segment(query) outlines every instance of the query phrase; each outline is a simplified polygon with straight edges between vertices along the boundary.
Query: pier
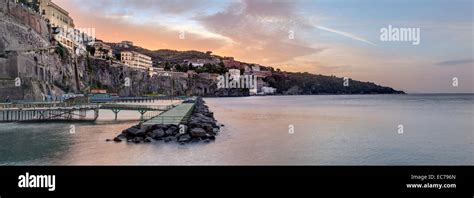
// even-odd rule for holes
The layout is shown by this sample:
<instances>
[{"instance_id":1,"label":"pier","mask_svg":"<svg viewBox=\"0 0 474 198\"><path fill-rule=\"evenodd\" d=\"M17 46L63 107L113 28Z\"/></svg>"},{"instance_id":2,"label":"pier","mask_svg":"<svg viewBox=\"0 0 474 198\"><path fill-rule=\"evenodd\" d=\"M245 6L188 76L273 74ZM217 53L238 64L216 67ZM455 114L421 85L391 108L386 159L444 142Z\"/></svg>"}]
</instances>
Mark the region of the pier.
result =
<instances>
[{"instance_id":1,"label":"pier","mask_svg":"<svg viewBox=\"0 0 474 198\"><path fill-rule=\"evenodd\" d=\"M112 102L102 103L94 103L74 104L59 102L24 102L0 103L0 122L17 122L40 121L96 121L99 116L99 110L111 110L115 115L115 120L117 120L121 111L136 111L142 114L140 118L142 121L156 117L163 112L167 112L175 107L175 105L156 105L143 102L152 102L158 100L164 100L167 98L155 98L139 97L137 98L115 98ZM135 102L132 104L119 103L119 101L124 102ZM179 100L178 98L174 98L175 100ZM139 104L140 102L145 104Z\"/></svg>"},{"instance_id":2,"label":"pier","mask_svg":"<svg viewBox=\"0 0 474 198\"><path fill-rule=\"evenodd\" d=\"M2 118L0 122L13 122L36 121L74 121L88 121L87 117L88 112L92 112L94 116L89 121L94 121L98 118L99 114L99 109L97 106L89 105L87 106L61 107L57 107L21 108L10 108L6 109L4 108L0 108L0 114Z\"/></svg>"}]
</instances>

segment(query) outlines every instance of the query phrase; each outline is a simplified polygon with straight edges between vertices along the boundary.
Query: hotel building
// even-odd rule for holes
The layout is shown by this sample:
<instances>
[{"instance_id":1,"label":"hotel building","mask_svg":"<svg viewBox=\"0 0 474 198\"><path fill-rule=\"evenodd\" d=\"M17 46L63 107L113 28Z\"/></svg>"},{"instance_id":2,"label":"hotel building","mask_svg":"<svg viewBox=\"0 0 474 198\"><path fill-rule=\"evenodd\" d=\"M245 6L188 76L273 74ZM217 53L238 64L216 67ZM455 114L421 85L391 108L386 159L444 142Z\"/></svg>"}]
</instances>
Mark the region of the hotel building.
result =
<instances>
[{"instance_id":1,"label":"hotel building","mask_svg":"<svg viewBox=\"0 0 474 198\"><path fill-rule=\"evenodd\" d=\"M152 67L152 58L150 57L137 52L131 51L125 51L121 52L121 60L122 64L126 65L133 68L144 69L148 70L148 69Z\"/></svg>"},{"instance_id":2,"label":"hotel building","mask_svg":"<svg viewBox=\"0 0 474 198\"><path fill-rule=\"evenodd\" d=\"M73 29L74 27L73 19L69 16L69 12L68 12L59 6L54 3L50 0L40 0L39 10L42 15L49 20L49 24L50 23L52 27L60 27L66 29Z\"/></svg>"},{"instance_id":3,"label":"hotel building","mask_svg":"<svg viewBox=\"0 0 474 198\"><path fill-rule=\"evenodd\" d=\"M111 47L103 42L102 40L96 40L92 46L93 48L94 46L95 50L94 54L91 54L95 57L102 58L104 59L113 57L113 51Z\"/></svg>"}]
</instances>

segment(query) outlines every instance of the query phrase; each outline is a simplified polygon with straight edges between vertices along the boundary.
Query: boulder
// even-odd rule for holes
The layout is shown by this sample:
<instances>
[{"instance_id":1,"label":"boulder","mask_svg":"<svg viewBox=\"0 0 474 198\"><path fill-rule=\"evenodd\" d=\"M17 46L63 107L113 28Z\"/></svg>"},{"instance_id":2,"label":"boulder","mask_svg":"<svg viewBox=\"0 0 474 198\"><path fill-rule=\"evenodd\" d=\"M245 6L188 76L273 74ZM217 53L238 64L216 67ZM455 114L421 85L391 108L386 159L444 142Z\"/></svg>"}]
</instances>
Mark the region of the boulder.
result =
<instances>
[{"instance_id":1,"label":"boulder","mask_svg":"<svg viewBox=\"0 0 474 198\"><path fill-rule=\"evenodd\" d=\"M177 126L173 125L174 126L170 126L165 132L166 135L169 136L173 136L179 133L179 128Z\"/></svg>"},{"instance_id":2,"label":"boulder","mask_svg":"<svg viewBox=\"0 0 474 198\"><path fill-rule=\"evenodd\" d=\"M135 137L133 140L133 142L137 144L141 143L144 139L143 137Z\"/></svg>"},{"instance_id":3,"label":"boulder","mask_svg":"<svg viewBox=\"0 0 474 198\"><path fill-rule=\"evenodd\" d=\"M122 133L120 134L115 138L118 138L122 140L126 139L126 133Z\"/></svg>"},{"instance_id":4,"label":"boulder","mask_svg":"<svg viewBox=\"0 0 474 198\"><path fill-rule=\"evenodd\" d=\"M127 135L133 137L144 137L146 133L146 130L144 129L138 129L133 127L128 129L127 130Z\"/></svg>"},{"instance_id":5,"label":"boulder","mask_svg":"<svg viewBox=\"0 0 474 198\"><path fill-rule=\"evenodd\" d=\"M204 115L204 116L213 118L214 117L214 113L212 112L206 112L202 114Z\"/></svg>"},{"instance_id":6,"label":"boulder","mask_svg":"<svg viewBox=\"0 0 474 198\"><path fill-rule=\"evenodd\" d=\"M194 128L190 130L190 133L191 137L206 137L207 135L206 131L202 128Z\"/></svg>"},{"instance_id":7,"label":"boulder","mask_svg":"<svg viewBox=\"0 0 474 198\"><path fill-rule=\"evenodd\" d=\"M150 137L148 137L144 139L143 142L146 143L150 143L154 140Z\"/></svg>"},{"instance_id":8,"label":"boulder","mask_svg":"<svg viewBox=\"0 0 474 198\"><path fill-rule=\"evenodd\" d=\"M218 134L220 131L220 129L218 128L213 128L212 132L208 134L214 135L214 136Z\"/></svg>"},{"instance_id":9,"label":"boulder","mask_svg":"<svg viewBox=\"0 0 474 198\"><path fill-rule=\"evenodd\" d=\"M165 136L165 131L164 133L163 129L155 129L152 133L151 138L155 139L156 140L160 139Z\"/></svg>"},{"instance_id":10,"label":"boulder","mask_svg":"<svg viewBox=\"0 0 474 198\"><path fill-rule=\"evenodd\" d=\"M178 141L178 142L182 143L189 142L191 140L191 136L188 134L183 135L179 136Z\"/></svg>"},{"instance_id":11,"label":"boulder","mask_svg":"<svg viewBox=\"0 0 474 198\"><path fill-rule=\"evenodd\" d=\"M167 137L164 139L165 143L176 141L176 137L169 136L171 137Z\"/></svg>"},{"instance_id":12,"label":"boulder","mask_svg":"<svg viewBox=\"0 0 474 198\"><path fill-rule=\"evenodd\" d=\"M207 123L205 123L201 125L201 129L202 127L206 132L207 133L213 133L213 129L214 129L212 125Z\"/></svg>"}]
</instances>

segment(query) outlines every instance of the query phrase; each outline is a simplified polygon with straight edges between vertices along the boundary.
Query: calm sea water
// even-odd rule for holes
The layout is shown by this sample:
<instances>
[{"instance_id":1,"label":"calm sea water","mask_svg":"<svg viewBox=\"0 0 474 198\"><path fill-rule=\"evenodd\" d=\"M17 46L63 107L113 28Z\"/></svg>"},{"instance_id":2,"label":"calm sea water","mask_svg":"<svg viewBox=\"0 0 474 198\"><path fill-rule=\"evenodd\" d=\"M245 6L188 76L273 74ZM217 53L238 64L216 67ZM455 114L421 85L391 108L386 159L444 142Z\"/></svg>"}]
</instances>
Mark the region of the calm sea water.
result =
<instances>
[{"instance_id":1,"label":"calm sea water","mask_svg":"<svg viewBox=\"0 0 474 198\"><path fill-rule=\"evenodd\" d=\"M76 134L69 134L70 124L65 123L59 124L0 124L0 164L5 165L474 165L474 95L351 95L349 96L294 96L231 98L211 98L205 99L218 120L225 125L216 142L181 145L171 143L135 144L105 142L106 139L115 137L122 130L138 122L135 121L111 121L113 114L109 112L101 112L101 120L94 124L76 123ZM122 118L130 119L138 118L139 114L121 112ZM403 134L399 133L399 125L403 125ZM295 131L289 130L292 125Z\"/></svg>"}]
</instances>

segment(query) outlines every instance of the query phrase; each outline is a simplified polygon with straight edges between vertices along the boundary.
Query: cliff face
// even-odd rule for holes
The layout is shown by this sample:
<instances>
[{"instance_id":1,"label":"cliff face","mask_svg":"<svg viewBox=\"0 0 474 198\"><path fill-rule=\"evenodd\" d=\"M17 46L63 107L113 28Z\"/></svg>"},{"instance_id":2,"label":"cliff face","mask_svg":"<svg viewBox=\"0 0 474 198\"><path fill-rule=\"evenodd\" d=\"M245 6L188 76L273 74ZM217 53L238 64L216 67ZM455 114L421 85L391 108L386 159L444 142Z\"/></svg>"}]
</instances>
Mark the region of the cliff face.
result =
<instances>
[{"instance_id":1,"label":"cliff face","mask_svg":"<svg viewBox=\"0 0 474 198\"><path fill-rule=\"evenodd\" d=\"M6 0L0 0L0 102L4 101L7 97L13 100L41 100L50 95L54 99L59 97L64 93L85 93L91 88L105 88L122 96L139 96L144 94L191 95L197 95L204 96L215 91L218 87L210 81L204 79L184 78L176 78L160 76L149 76L147 71L129 69L119 64L113 64L105 60L91 58L84 56L73 58L70 54L66 53L61 56L57 52L57 47L51 43L52 34L46 22L42 17ZM125 78L130 78L130 86L125 86ZM19 79L20 83L15 81Z\"/></svg>"},{"instance_id":2,"label":"cliff face","mask_svg":"<svg viewBox=\"0 0 474 198\"><path fill-rule=\"evenodd\" d=\"M54 68L58 66L56 64L55 56L49 56L51 46L49 28L47 24L40 15L32 13L29 11L8 0L0 0L0 80L2 85L0 87L0 103L7 97L14 100L26 99L30 100L42 98L42 94L59 92L61 91L55 87L51 85Z\"/></svg>"},{"instance_id":3,"label":"cliff face","mask_svg":"<svg viewBox=\"0 0 474 198\"><path fill-rule=\"evenodd\" d=\"M84 58L84 74L81 78L81 87L88 88L84 85L90 85L94 87L100 87L105 88L122 96L139 96L145 94L183 95L195 95L204 96L212 94L217 89L217 85L209 80L197 78L183 78L163 76L149 76L148 72L129 68L118 64L112 64L108 61L100 59L90 58ZM125 86L126 78L130 78L130 86Z\"/></svg>"}]
</instances>

